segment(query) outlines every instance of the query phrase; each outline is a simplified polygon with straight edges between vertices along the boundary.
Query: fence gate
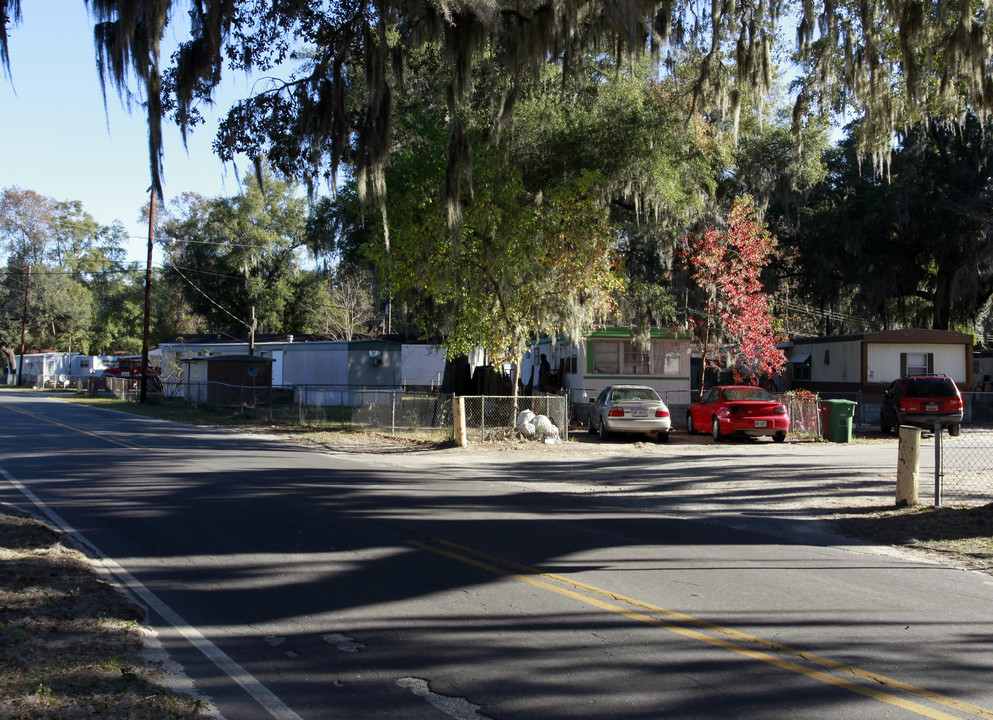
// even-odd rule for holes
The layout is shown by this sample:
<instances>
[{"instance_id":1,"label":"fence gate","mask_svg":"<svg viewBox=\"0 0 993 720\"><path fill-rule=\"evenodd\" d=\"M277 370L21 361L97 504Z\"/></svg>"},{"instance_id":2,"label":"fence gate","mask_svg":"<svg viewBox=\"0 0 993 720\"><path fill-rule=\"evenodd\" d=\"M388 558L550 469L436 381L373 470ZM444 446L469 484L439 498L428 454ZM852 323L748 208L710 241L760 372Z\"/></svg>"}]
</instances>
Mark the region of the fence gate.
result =
<instances>
[{"instance_id":1,"label":"fence gate","mask_svg":"<svg viewBox=\"0 0 993 720\"><path fill-rule=\"evenodd\" d=\"M954 505L979 505L993 502L993 427L962 424L960 435L953 437L942 431L939 425L934 428L934 505L940 507L945 500Z\"/></svg>"}]
</instances>

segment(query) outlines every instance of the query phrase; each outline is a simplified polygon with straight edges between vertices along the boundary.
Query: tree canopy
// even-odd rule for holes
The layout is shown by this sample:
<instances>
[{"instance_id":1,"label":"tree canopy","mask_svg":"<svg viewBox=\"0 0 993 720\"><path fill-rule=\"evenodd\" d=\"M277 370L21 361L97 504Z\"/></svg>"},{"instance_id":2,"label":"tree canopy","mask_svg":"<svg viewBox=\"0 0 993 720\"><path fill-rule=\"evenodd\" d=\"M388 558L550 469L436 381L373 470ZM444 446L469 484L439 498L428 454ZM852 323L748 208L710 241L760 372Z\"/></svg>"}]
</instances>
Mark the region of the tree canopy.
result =
<instances>
[{"instance_id":1,"label":"tree canopy","mask_svg":"<svg viewBox=\"0 0 993 720\"><path fill-rule=\"evenodd\" d=\"M125 261L126 234L120 225L101 226L76 201L64 202L16 187L8 187L0 195L0 255L6 259L0 273L0 349L10 362L15 348L19 348L23 329L28 349L66 348L82 352L134 351L140 347L141 316L139 300L140 277L135 267Z\"/></svg>"},{"instance_id":2,"label":"tree canopy","mask_svg":"<svg viewBox=\"0 0 993 720\"><path fill-rule=\"evenodd\" d=\"M479 341L458 318L477 317L490 340L521 337L520 326L554 331L571 312L576 329L593 323L593 288L612 287L609 307L636 328L673 318L679 278L672 270L672 252L686 232L723 223L721 207L750 192L796 249L773 264L817 304L873 315L882 324L925 317L938 328L974 317L989 298L988 112L993 106L989 13L979 1L897 0L883 4L798 0L649 2L645 0L466 0L279 2L264 0L85 0L95 21L94 36L102 82L147 114L152 183L159 190L162 163L161 124L171 118L189 132L227 72L254 72L253 94L230 107L214 145L223 159L245 152L265 172L318 189L326 182L342 194L294 212L294 247L310 247L336 266L322 276L288 277L282 255L247 257L230 238L259 232L279 247L287 236L265 217L256 223L247 198L203 199L172 226L176 240L209 235L227 246L174 246L198 271L216 266L221 306L255 302L267 328L319 328L347 335L368 324L370 305L398 306L426 338L448 337L454 346ZM90 228L80 208L53 202L35 221L7 229L7 256L65 267L70 278L95 291L103 254L113 252L113 230ZM171 311L170 328L194 327L204 318L217 325L223 315L182 292L177 275L157 296ZM571 278L577 292L544 299L541 313L510 302L508 288ZM829 122L841 114L856 120L825 176L820 160ZM0 63L11 69L5 41L20 20L20 0L0 0ZM600 253L578 282L568 273L580 227L586 247ZM163 33L180 22L182 9L190 11L178 51L167 61L160 57ZM768 112L780 77L795 73L784 114ZM343 311L358 298L360 312Z\"/></svg>"},{"instance_id":3,"label":"tree canopy","mask_svg":"<svg viewBox=\"0 0 993 720\"><path fill-rule=\"evenodd\" d=\"M814 188L802 213L799 228L792 240L798 254L795 266L800 283L811 302L863 320L848 324L848 328L862 330L867 321L881 326L927 326L938 329L974 325L993 294L993 141L989 124L970 114L959 127L920 122L901 135L886 177L880 177L860 162L851 136L829 155L828 176Z\"/></svg>"},{"instance_id":4,"label":"tree canopy","mask_svg":"<svg viewBox=\"0 0 993 720\"><path fill-rule=\"evenodd\" d=\"M307 210L305 201L294 193L293 187L268 176L260 181L248 176L242 193L230 198L205 198L189 194L177 205L177 212L162 226L167 262L164 274L165 281L181 287L188 307L216 331L244 334L251 328L253 312L259 332L280 332L291 324L288 320L294 300L294 290L304 248Z\"/></svg>"},{"instance_id":5,"label":"tree canopy","mask_svg":"<svg viewBox=\"0 0 993 720\"><path fill-rule=\"evenodd\" d=\"M896 0L886 3L837 3L827 0L704 1L472 0L273 2L266 0L204 0L191 4L189 31L167 68L160 60L160 39L182 6L177 0L86 0L95 18L95 37L100 75L129 100L135 98L147 113L152 184L159 188L162 156L161 122L170 111L184 129L197 124L199 103L210 99L225 71L242 70L278 77L232 108L216 143L222 158L238 151L272 163L279 171L307 182L336 179L343 162L355 170L359 192L381 198L385 189L384 168L390 152L394 98L409 80L408 61L429 43L445 48L440 67L448 81L445 105L450 116L446 196L453 217L468 163L469 147L458 109L478 86L473 61L484 55L497 59L499 71L485 78L494 124L510 118L517 98L549 62L571 73L589 53L620 57L651 56L660 68L692 67L693 108L737 122L743 108L762 105L779 64L796 63L800 69L795 96L794 129L809 115L844 112L861 120L858 142L861 152L887 153L894 131L928 119L958 120L969 110L981 115L993 108L990 15L979 0ZM0 60L7 69L6 32L20 20L20 0L0 0Z\"/></svg>"}]
</instances>

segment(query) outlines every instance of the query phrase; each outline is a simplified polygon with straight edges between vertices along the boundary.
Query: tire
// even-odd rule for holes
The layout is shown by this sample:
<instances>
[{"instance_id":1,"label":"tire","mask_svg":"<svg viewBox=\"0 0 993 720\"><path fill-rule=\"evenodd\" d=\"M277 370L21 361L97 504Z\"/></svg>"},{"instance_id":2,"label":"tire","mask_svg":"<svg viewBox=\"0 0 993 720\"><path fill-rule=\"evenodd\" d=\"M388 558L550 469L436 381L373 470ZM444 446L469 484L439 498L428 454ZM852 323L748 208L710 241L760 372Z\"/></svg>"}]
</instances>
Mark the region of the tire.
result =
<instances>
[{"instance_id":1,"label":"tire","mask_svg":"<svg viewBox=\"0 0 993 720\"><path fill-rule=\"evenodd\" d=\"M960 432L960 424L956 424L948 425L948 433L950 437L955 437L959 436Z\"/></svg>"},{"instance_id":2,"label":"tire","mask_svg":"<svg viewBox=\"0 0 993 720\"><path fill-rule=\"evenodd\" d=\"M599 437L601 442L606 441L610 436L610 430L606 427L606 423L601 420L598 430L599 430Z\"/></svg>"},{"instance_id":3,"label":"tire","mask_svg":"<svg viewBox=\"0 0 993 720\"><path fill-rule=\"evenodd\" d=\"M666 431L662 432L657 432L657 442L665 444L669 442L670 431Z\"/></svg>"},{"instance_id":4,"label":"tire","mask_svg":"<svg viewBox=\"0 0 993 720\"><path fill-rule=\"evenodd\" d=\"M723 436L721 432L719 420L715 416L712 421L712 435L715 442L720 442Z\"/></svg>"},{"instance_id":5,"label":"tire","mask_svg":"<svg viewBox=\"0 0 993 720\"><path fill-rule=\"evenodd\" d=\"M694 435L698 434L698 430L695 427L693 421L691 413L687 412L687 430L690 435Z\"/></svg>"},{"instance_id":6,"label":"tire","mask_svg":"<svg viewBox=\"0 0 993 720\"><path fill-rule=\"evenodd\" d=\"M881 409L879 424L880 430L882 434L889 434L894 429L894 425L888 422L884 416Z\"/></svg>"},{"instance_id":7,"label":"tire","mask_svg":"<svg viewBox=\"0 0 993 720\"><path fill-rule=\"evenodd\" d=\"M773 441L777 443L781 443L785 442L786 437L786 433L776 433L773 437Z\"/></svg>"}]
</instances>

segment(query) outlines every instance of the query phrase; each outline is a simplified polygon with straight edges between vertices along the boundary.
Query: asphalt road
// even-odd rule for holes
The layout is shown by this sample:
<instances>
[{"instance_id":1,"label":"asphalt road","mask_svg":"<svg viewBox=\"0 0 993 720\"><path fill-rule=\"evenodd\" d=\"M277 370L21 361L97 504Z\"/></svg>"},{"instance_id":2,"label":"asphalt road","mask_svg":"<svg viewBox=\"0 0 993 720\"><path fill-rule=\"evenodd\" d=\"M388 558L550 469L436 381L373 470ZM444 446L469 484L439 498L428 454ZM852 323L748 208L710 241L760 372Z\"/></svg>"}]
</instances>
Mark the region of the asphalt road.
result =
<instances>
[{"instance_id":1,"label":"asphalt road","mask_svg":"<svg viewBox=\"0 0 993 720\"><path fill-rule=\"evenodd\" d=\"M88 408L12 391L0 391L0 500L32 509L77 535L146 607L158 640L227 719L523 718L993 718L993 581L987 576L908 559L816 532L819 517L842 505L886 495L885 477L896 458L892 445L849 447L756 443L643 447L621 442L578 454L567 448L504 453L420 452L375 455L315 451L258 435L172 424Z\"/></svg>"}]
</instances>

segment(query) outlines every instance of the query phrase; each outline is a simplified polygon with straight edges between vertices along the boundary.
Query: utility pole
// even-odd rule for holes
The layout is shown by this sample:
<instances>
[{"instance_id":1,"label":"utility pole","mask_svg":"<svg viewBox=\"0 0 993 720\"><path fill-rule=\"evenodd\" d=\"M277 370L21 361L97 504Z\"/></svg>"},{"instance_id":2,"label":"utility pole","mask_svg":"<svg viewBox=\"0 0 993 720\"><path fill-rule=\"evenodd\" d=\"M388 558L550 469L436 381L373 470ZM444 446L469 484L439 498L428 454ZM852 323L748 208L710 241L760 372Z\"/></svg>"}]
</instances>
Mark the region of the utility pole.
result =
<instances>
[{"instance_id":1,"label":"utility pole","mask_svg":"<svg viewBox=\"0 0 993 720\"><path fill-rule=\"evenodd\" d=\"M28 315L29 297L30 282L31 266L27 267L27 278L25 290L24 309L22 319L22 330L18 371L17 374L17 384L19 387L23 385L23 358L25 350L26 324Z\"/></svg>"},{"instance_id":2,"label":"utility pole","mask_svg":"<svg viewBox=\"0 0 993 720\"><path fill-rule=\"evenodd\" d=\"M154 184L150 189L149 222L147 252L144 311L143 343L140 388L140 402L144 403L147 398L147 382L149 367L148 361L149 347L151 288L154 226L155 198L155 189Z\"/></svg>"},{"instance_id":3,"label":"utility pole","mask_svg":"<svg viewBox=\"0 0 993 720\"><path fill-rule=\"evenodd\" d=\"M254 304L251 308L251 314L249 328L249 356L254 356L255 342L255 335L257 324L255 313L255 307Z\"/></svg>"}]
</instances>

